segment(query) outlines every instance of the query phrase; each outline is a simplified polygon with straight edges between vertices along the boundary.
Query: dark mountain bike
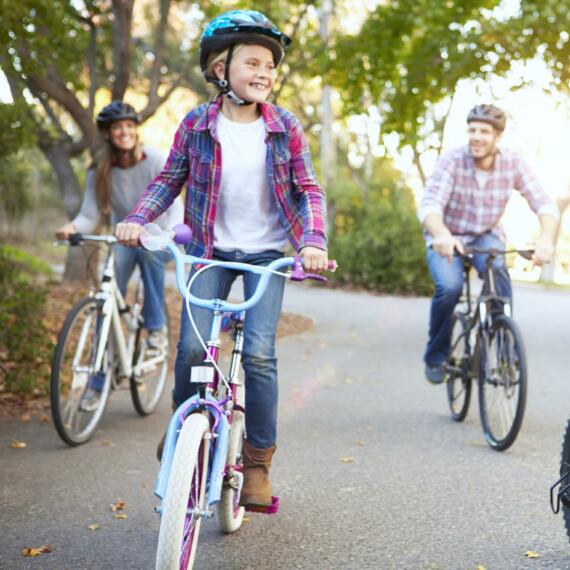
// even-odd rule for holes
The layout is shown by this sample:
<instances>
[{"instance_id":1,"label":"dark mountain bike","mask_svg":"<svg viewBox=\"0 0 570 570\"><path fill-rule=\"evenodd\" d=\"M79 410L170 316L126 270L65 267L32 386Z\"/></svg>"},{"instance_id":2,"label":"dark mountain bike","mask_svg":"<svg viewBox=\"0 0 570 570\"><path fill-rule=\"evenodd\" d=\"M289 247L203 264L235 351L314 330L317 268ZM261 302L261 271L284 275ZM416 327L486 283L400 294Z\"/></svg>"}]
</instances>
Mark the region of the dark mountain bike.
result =
<instances>
[{"instance_id":1,"label":"dark mountain bike","mask_svg":"<svg viewBox=\"0 0 570 570\"><path fill-rule=\"evenodd\" d=\"M453 316L450 356L446 364L448 400L453 420L460 422L464 420L468 412L473 381L478 380L480 418L486 440L491 447L498 451L506 450L514 443L522 424L525 409L527 392L527 368L525 351L521 332L511 315L510 300L497 295L492 265L497 256L516 252L527 260L532 258L533 250L514 250L504 251L493 249L467 248L462 258L464 266L464 294ZM487 259L483 276L483 286L477 299L472 299L470 278L474 254L487 254Z\"/></svg>"}]
</instances>

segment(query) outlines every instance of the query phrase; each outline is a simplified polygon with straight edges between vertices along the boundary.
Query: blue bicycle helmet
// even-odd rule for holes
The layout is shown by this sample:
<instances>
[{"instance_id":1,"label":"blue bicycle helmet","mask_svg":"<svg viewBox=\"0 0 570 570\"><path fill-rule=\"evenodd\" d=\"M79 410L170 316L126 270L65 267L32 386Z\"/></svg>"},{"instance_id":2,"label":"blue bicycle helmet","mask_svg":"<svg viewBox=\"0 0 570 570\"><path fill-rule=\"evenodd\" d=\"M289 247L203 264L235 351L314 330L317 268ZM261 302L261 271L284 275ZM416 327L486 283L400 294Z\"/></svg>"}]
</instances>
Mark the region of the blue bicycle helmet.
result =
<instances>
[{"instance_id":1,"label":"blue bicycle helmet","mask_svg":"<svg viewBox=\"0 0 570 570\"><path fill-rule=\"evenodd\" d=\"M207 80L212 81L206 74L209 55L214 52L219 52L238 43L253 43L269 48L273 54L275 65L279 64L282 59L287 48L291 42L291 38L279 31L275 25L263 14L254 10L234 10L221 15L215 18L206 26L200 40L200 66Z\"/></svg>"}]
</instances>

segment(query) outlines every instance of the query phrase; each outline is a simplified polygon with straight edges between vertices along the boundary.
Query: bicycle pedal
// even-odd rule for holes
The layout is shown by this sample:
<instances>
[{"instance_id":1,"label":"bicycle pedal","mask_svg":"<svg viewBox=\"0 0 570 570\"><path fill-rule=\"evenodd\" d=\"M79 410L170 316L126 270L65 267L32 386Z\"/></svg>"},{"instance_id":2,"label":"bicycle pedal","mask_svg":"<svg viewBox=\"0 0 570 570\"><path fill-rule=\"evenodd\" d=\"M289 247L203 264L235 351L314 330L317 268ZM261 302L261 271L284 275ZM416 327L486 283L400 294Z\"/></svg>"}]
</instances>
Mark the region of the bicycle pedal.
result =
<instances>
[{"instance_id":1,"label":"bicycle pedal","mask_svg":"<svg viewBox=\"0 0 570 570\"><path fill-rule=\"evenodd\" d=\"M277 514L279 510L279 498L275 496L272 496L272 505L244 505L245 511L247 512L251 512L270 515Z\"/></svg>"}]
</instances>

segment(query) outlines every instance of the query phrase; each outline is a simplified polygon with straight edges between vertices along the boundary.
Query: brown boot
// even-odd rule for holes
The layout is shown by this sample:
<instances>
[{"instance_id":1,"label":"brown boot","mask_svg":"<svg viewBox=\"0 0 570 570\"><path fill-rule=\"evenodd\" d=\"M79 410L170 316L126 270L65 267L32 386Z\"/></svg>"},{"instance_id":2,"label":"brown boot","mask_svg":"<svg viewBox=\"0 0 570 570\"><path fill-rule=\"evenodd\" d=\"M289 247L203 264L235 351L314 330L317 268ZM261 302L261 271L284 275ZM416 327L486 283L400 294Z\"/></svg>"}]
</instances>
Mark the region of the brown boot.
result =
<instances>
[{"instance_id":1,"label":"brown boot","mask_svg":"<svg viewBox=\"0 0 570 570\"><path fill-rule=\"evenodd\" d=\"M267 508L271 507L273 503L269 478L269 470L271 466L272 457L276 449L276 445L266 449L259 449L251 447L245 439L243 445L244 472L244 481L240 499L240 505L245 506L248 510L265 512Z\"/></svg>"},{"instance_id":2,"label":"brown boot","mask_svg":"<svg viewBox=\"0 0 570 570\"><path fill-rule=\"evenodd\" d=\"M161 462L164 445L167 431L166 433L166 430L160 441L157 447L156 454L156 456L159 462ZM177 408L178 407L173 401L172 403L172 411L174 412Z\"/></svg>"}]
</instances>

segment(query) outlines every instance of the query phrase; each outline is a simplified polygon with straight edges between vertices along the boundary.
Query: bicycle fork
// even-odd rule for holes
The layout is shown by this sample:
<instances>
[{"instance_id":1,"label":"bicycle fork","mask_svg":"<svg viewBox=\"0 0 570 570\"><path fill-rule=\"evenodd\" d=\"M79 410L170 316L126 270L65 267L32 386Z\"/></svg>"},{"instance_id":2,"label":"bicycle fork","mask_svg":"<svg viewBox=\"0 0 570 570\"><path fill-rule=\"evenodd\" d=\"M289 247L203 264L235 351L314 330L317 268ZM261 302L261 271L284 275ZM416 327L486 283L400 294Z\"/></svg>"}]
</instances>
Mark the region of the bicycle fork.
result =
<instances>
[{"instance_id":1,"label":"bicycle fork","mask_svg":"<svg viewBox=\"0 0 570 570\"><path fill-rule=\"evenodd\" d=\"M211 463L209 468L207 498L205 509L207 511L209 506L220 500L225 473L225 466L229 443L229 422L223 409L214 397L206 392L206 397L202 398L197 394L182 404L173 415L169 423L165 440L163 455L154 490L155 495L162 501L165 495L171 466L174 455L176 443L183 423L190 414L205 409L213 422L213 426L209 432L210 442ZM156 510L161 513L162 506L158 506Z\"/></svg>"}]
</instances>

